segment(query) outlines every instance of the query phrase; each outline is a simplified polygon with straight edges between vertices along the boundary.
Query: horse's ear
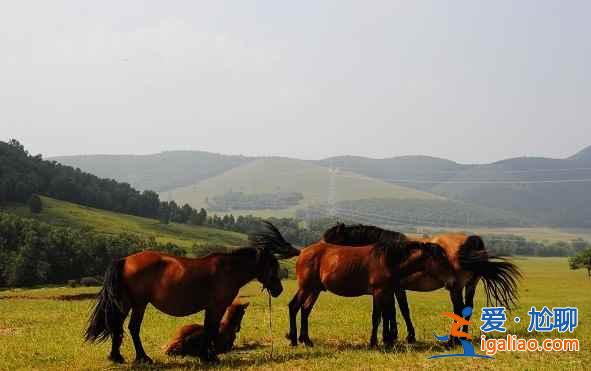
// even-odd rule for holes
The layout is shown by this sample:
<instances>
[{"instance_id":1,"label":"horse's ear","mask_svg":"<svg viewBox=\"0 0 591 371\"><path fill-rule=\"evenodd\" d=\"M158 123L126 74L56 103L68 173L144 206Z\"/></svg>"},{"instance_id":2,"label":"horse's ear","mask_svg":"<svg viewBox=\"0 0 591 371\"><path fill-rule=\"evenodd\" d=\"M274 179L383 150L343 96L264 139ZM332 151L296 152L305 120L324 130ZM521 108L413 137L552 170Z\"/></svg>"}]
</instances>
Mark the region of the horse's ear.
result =
<instances>
[{"instance_id":1,"label":"horse's ear","mask_svg":"<svg viewBox=\"0 0 591 371\"><path fill-rule=\"evenodd\" d=\"M280 259L288 258L299 255L299 250L294 247L284 239L279 230L271 223L267 221L262 221L263 228L260 232L249 235L249 242L251 247L260 248L274 255Z\"/></svg>"}]
</instances>

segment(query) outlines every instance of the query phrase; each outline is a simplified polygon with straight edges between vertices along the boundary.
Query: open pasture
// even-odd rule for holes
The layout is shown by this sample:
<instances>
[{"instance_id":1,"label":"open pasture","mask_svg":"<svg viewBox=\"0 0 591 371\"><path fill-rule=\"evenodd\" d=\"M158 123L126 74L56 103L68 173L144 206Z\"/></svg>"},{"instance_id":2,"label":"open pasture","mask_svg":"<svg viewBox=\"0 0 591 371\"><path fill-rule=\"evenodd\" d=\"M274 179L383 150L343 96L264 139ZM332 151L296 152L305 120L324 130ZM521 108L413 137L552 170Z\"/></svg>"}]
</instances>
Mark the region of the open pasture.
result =
<instances>
[{"instance_id":1,"label":"open pasture","mask_svg":"<svg viewBox=\"0 0 591 371\"><path fill-rule=\"evenodd\" d=\"M591 316L591 281L586 276L586 271L569 271L567 260L562 258L515 258L525 275L520 288L521 299L518 309L508 313L507 329L509 333L527 338L566 337L580 339L581 349L578 353L498 353L495 360L471 359L464 358L429 360L429 356L447 351L434 340L433 332L442 335L449 331L450 321L439 314L450 309L450 302L446 290L427 293L409 293L410 306L417 334L417 344L409 346L400 340L393 350L371 350L366 347L369 339L371 300L369 296L358 298L344 298L325 293L321 295L310 317L310 335L315 344L314 348L290 347L284 336L288 328L287 305L296 288L295 280L284 280L285 292L272 302L273 350L272 358L266 293L260 292L260 284L250 283L241 293L252 303L246 313L234 352L221 355L221 364L207 367L217 369L392 369L417 369L421 368L442 369L587 369L591 361ZM87 370L132 369L133 349L129 335L124 340L123 353L128 363L122 366L114 365L106 360L109 344L91 345L82 342L82 335L92 302L80 294L97 292L97 288L54 288L0 291L0 370L32 369L45 370L83 369ZM198 369L206 367L194 358L171 358L164 355L160 348L180 325L202 320L202 315L183 318L168 317L149 306L142 330L142 338L147 352L157 363L143 369ZM573 334L527 334L527 311L532 306L575 306L579 308L579 325ZM477 296L475 324L480 325L479 315L484 296L480 291ZM398 314L399 339L404 339L406 334L404 325ZM476 325L470 329L476 339L481 335ZM518 326L511 320L517 315L523 319ZM62 300L75 294L81 300Z\"/></svg>"}]
</instances>

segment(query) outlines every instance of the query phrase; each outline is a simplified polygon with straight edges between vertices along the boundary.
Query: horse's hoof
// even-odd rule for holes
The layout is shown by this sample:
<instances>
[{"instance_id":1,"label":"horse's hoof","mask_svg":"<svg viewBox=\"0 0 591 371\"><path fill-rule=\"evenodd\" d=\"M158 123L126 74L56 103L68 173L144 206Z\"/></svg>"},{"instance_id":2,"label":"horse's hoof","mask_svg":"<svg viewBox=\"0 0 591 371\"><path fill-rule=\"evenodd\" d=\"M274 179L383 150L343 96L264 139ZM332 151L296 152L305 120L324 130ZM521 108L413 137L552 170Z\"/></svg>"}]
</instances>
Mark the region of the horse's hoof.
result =
<instances>
[{"instance_id":1,"label":"horse's hoof","mask_svg":"<svg viewBox=\"0 0 591 371\"><path fill-rule=\"evenodd\" d=\"M407 336L406 340L408 344L412 344L416 343L416 339L414 335L411 335Z\"/></svg>"},{"instance_id":2,"label":"horse's hoof","mask_svg":"<svg viewBox=\"0 0 591 371\"><path fill-rule=\"evenodd\" d=\"M300 338L300 342L304 344L305 346L309 347L313 347L314 345L312 341L308 338Z\"/></svg>"},{"instance_id":3,"label":"horse's hoof","mask_svg":"<svg viewBox=\"0 0 591 371\"><path fill-rule=\"evenodd\" d=\"M145 355L136 357L134 363L137 364L154 364L154 362L149 356Z\"/></svg>"},{"instance_id":4,"label":"horse's hoof","mask_svg":"<svg viewBox=\"0 0 591 371\"><path fill-rule=\"evenodd\" d=\"M215 353L211 352L207 352L206 354L199 354L198 356L203 363L212 364L216 364L220 363L219 359Z\"/></svg>"},{"instance_id":5,"label":"horse's hoof","mask_svg":"<svg viewBox=\"0 0 591 371\"><path fill-rule=\"evenodd\" d=\"M290 341L290 345L293 346L297 346L298 344L297 339L297 335L295 336L293 336L288 333L285 336L286 339Z\"/></svg>"},{"instance_id":6,"label":"horse's hoof","mask_svg":"<svg viewBox=\"0 0 591 371\"><path fill-rule=\"evenodd\" d=\"M370 341L369 346L370 349L376 349L378 346L377 341Z\"/></svg>"},{"instance_id":7,"label":"horse's hoof","mask_svg":"<svg viewBox=\"0 0 591 371\"><path fill-rule=\"evenodd\" d=\"M458 338L454 337L451 337L446 344L445 347L449 349L453 348L460 345L461 344Z\"/></svg>"},{"instance_id":8,"label":"horse's hoof","mask_svg":"<svg viewBox=\"0 0 591 371\"><path fill-rule=\"evenodd\" d=\"M207 358L206 363L211 364L219 364L220 362L219 358L214 353Z\"/></svg>"},{"instance_id":9,"label":"horse's hoof","mask_svg":"<svg viewBox=\"0 0 591 371\"><path fill-rule=\"evenodd\" d=\"M111 362L115 363L119 363L120 364L125 363L125 361L124 357L120 354L110 354L108 358Z\"/></svg>"}]
</instances>

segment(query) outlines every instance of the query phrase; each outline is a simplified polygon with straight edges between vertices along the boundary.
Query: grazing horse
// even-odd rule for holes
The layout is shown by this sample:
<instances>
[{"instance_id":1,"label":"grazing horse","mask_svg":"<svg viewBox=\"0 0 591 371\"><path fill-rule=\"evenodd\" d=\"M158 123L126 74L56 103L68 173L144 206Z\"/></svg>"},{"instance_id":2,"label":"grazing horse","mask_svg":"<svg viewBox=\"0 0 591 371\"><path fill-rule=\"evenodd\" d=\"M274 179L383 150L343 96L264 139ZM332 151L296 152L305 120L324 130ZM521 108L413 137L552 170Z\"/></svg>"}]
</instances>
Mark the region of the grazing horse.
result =
<instances>
[{"instance_id":1,"label":"grazing horse","mask_svg":"<svg viewBox=\"0 0 591 371\"><path fill-rule=\"evenodd\" d=\"M218 336L214 341L215 350L219 354L227 352L232 349L237 334L240 330L242 320L249 303L241 303L237 298L227 309L221 321ZM186 355L197 356L204 339L204 326L197 324L192 324L183 326L177 330L174 336L163 348L165 354L173 356L182 356Z\"/></svg>"},{"instance_id":2,"label":"grazing horse","mask_svg":"<svg viewBox=\"0 0 591 371\"><path fill-rule=\"evenodd\" d=\"M364 295L373 295L372 333L370 339L370 346L377 345L377 327L380 321L380 315L384 315L383 339L387 346L393 345L393 329L388 325L394 322L394 294L402 277L426 270L430 271L442 280L449 279L445 275L450 269L446 267L447 261L441 248L434 244L408 240L402 234L371 226L361 225L350 227L339 224L324 233L322 240L308 246L301 251L296 264L298 290L289 304L290 326L288 338L293 346L297 346L298 340L308 346L313 346L308 333L308 317L321 291L329 291L340 296L353 297ZM299 340L297 336L296 316L301 308L301 330Z\"/></svg>"},{"instance_id":3,"label":"grazing horse","mask_svg":"<svg viewBox=\"0 0 591 371\"><path fill-rule=\"evenodd\" d=\"M396 298L407 328L407 341L415 342L415 331L411 319L405 290L420 291L432 291L444 287L449 291L454 313L460 315L465 306L474 307L474 298L478 281L483 281L488 304L491 303L509 308L514 305L517 299L517 280L522 277L520 271L516 265L497 257L489 256L482 239L478 236L469 236L459 233L449 233L430 237L407 237L411 240L426 243L434 243L442 248L448 261L446 266L451 267L452 271L447 280L440 280L428 270L418 271L411 275L400 279L400 289L395 292ZM457 339L450 337L449 345L457 344ZM468 332L468 326L464 325L463 331ZM391 325L396 330L396 323ZM469 320L470 316L465 319Z\"/></svg>"},{"instance_id":4,"label":"grazing horse","mask_svg":"<svg viewBox=\"0 0 591 371\"><path fill-rule=\"evenodd\" d=\"M103 287L99 294L93 311L90 317L85 336L86 342L104 341L111 337L112 346L109 358L115 362L124 362L120 349L123 337L123 323L131 310L129 327L136 354L136 362L153 362L145 353L140 338L140 330L146 306L150 303L160 311L173 316L187 316L205 309L204 334L199 356L205 362L219 362L212 342L217 338L221 320L227 308L237 295L240 288L256 278L273 297L280 295L283 289L279 276L279 266L276 253L280 259L296 255L298 250L285 241L277 229L271 224L267 222L265 231L251 236L250 247L240 248L228 253L215 253L199 258L186 258L173 256L151 251L140 252L114 262L106 272Z\"/></svg>"}]
</instances>

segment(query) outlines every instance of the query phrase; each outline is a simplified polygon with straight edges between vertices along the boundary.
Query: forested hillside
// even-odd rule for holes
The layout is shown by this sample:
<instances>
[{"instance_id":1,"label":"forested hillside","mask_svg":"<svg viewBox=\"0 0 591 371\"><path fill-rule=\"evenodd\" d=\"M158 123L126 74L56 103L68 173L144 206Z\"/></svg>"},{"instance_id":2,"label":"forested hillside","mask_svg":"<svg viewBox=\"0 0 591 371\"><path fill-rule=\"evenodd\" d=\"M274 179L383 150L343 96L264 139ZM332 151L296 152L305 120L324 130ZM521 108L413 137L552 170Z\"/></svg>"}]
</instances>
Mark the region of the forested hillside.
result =
<instances>
[{"instance_id":1,"label":"forested hillside","mask_svg":"<svg viewBox=\"0 0 591 371\"><path fill-rule=\"evenodd\" d=\"M12 140L8 142L0 142L0 203L15 202L25 203L34 194L42 194L55 198L80 204L129 214L155 218L159 217L160 201L158 195L152 191L139 192L126 183L121 183L111 179L105 179L56 162L43 160L40 155L34 156L28 153L19 142Z\"/></svg>"},{"instance_id":2,"label":"forested hillside","mask_svg":"<svg viewBox=\"0 0 591 371\"><path fill-rule=\"evenodd\" d=\"M157 193L150 190L138 191L126 183L122 183L112 179L101 178L72 167L63 165L57 162L44 160L40 155L32 156L16 139L7 142L0 142L0 206L11 202L22 203L28 202L33 195L40 194L54 198L100 209L139 216L158 219L165 224L171 221L180 223L203 224L206 218L205 210L197 210L186 204L181 207L174 202L161 202Z\"/></svg>"}]
</instances>

